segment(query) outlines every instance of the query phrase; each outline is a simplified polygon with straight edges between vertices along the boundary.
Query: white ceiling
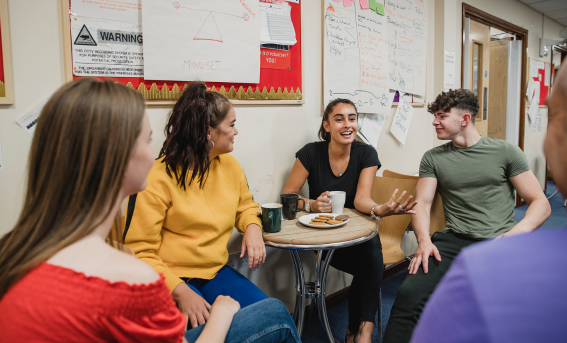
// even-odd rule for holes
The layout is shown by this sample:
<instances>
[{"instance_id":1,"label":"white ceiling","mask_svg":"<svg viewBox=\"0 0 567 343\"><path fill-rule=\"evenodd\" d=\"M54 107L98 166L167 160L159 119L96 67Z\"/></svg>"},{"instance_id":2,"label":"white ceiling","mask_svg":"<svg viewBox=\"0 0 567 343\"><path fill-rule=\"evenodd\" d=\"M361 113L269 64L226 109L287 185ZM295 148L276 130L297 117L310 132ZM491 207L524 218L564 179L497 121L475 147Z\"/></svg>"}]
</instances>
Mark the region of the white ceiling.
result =
<instances>
[{"instance_id":1,"label":"white ceiling","mask_svg":"<svg viewBox=\"0 0 567 343\"><path fill-rule=\"evenodd\" d=\"M544 0L546 1L538 0L517 0L520 2L525 4L540 13L542 13L546 16L554 20L563 26L567 27L567 0Z\"/></svg>"}]
</instances>

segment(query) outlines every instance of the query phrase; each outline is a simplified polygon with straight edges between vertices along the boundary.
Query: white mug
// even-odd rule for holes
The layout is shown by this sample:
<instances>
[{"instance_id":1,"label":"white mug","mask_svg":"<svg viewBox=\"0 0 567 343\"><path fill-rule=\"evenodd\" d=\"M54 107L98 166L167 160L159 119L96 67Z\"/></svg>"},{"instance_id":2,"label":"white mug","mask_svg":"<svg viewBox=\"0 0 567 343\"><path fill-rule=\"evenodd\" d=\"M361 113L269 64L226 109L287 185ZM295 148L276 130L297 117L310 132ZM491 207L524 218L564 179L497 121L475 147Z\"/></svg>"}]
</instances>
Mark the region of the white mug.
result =
<instances>
[{"instance_id":1,"label":"white mug","mask_svg":"<svg viewBox=\"0 0 567 343\"><path fill-rule=\"evenodd\" d=\"M330 192L331 196L331 212L334 214L342 214L343 212L346 196L346 192L342 191L332 191Z\"/></svg>"}]
</instances>

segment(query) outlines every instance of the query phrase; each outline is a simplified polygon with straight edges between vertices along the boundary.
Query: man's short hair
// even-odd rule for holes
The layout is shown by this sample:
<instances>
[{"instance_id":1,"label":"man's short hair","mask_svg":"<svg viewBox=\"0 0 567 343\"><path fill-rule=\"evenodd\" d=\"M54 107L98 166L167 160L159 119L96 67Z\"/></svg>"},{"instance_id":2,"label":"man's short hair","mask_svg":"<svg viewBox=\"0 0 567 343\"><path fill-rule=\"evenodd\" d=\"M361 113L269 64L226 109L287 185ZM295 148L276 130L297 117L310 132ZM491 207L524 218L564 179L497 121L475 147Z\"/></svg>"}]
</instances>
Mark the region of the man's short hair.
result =
<instances>
[{"instance_id":1,"label":"man's short hair","mask_svg":"<svg viewBox=\"0 0 567 343\"><path fill-rule=\"evenodd\" d=\"M434 102L429 104L427 108L428 112L434 114L438 111L450 112L454 107L462 113L470 113L473 124L475 123L475 119L479 109L479 104L477 98L472 91L465 89L451 89L447 92L443 92L437 96Z\"/></svg>"}]
</instances>

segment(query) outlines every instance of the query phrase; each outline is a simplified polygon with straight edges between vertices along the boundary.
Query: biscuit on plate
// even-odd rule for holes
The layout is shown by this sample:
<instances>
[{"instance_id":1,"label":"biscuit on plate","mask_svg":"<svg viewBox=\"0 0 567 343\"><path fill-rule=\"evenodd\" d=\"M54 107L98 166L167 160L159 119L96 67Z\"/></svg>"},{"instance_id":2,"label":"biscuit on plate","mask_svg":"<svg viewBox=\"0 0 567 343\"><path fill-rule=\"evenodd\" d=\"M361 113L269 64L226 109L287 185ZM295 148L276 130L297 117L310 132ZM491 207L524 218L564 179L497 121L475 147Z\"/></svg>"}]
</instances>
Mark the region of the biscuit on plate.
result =
<instances>
[{"instance_id":1,"label":"biscuit on plate","mask_svg":"<svg viewBox=\"0 0 567 343\"><path fill-rule=\"evenodd\" d=\"M311 220L311 221L324 222L329 221L327 220L331 220L327 218L322 219L324 218L314 218L312 219Z\"/></svg>"},{"instance_id":2,"label":"biscuit on plate","mask_svg":"<svg viewBox=\"0 0 567 343\"><path fill-rule=\"evenodd\" d=\"M340 224L344 222L340 220L330 220L326 222L328 223L326 224L330 224L332 225L336 224Z\"/></svg>"},{"instance_id":3,"label":"biscuit on plate","mask_svg":"<svg viewBox=\"0 0 567 343\"><path fill-rule=\"evenodd\" d=\"M319 222L313 221L308 224L315 225L326 225L326 223L324 222Z\"/></svg>"},{"instance_id":4,"label":"biscuit on plate","mask_svg":"<svg viewBox=\"0 0 567 343\"><path fill-rule=\"evenodd\" d=\"M331 219L335 216L329 215L320 215L317 217L331 218Z\"/></svg>"},{"instance_id":5,"label":"biscuit on plate","mask_svg":"<svg viewBox=\"0 0 567 343\"><path fill-rule=\"evenodd\" d=\"M349 217L348 215L340 215L338 216L337 216L333 219L338 220L344 221L350 218Z\"/></svg>"}]
</instances>

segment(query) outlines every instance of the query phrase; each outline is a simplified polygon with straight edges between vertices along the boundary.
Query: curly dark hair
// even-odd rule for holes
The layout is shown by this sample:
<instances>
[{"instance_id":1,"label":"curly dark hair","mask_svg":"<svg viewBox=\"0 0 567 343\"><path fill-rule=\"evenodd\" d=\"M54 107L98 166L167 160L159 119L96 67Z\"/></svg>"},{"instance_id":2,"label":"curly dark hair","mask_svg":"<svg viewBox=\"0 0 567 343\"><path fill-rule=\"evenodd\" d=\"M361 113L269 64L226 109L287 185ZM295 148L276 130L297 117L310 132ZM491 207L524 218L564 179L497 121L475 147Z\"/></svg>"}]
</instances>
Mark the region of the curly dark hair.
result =
<instances>
[{"instance_id":1,"label":"curly dark hair","mask_svg":"<svg viewBox=\"0 0 567 343\"><path fill-rule=\"evenodd\" d=\"M465 89L451 89L447 92L443 92L436 97L435 101L429 104L428 103L427 111L433 114L440 110L448 113L451 109L455 108L463 113L470 113L473 124L475 123L475 119L479 110L479 104L477 98L472 91Z\"/></svg>"},{"instance_id":2,"label":"curly dark hair","mask_svg":"<svg viewBox=\"0 0 567 343\"><path fill-rule=\"evenodd\" d=\"M336 105L341 104L348 104L354 107L355 111L358 117L358 112L355 104L351 100L347 99L338 98L331 101L327 106L323 114L321 125L318 134L319 139L323 141L331 141L331 134L324 129L324 122L327 121L328 123L330 113L331 113Z\"/></svg>"},{"instance_id":3,"label":"curly dark hair","mask_svg":"<svg viewBox=\"0 0 567 343\"><path fill-rule=\"evenodd\" d=\"M166 164L167 175L173 178L172 171L175 176L178 185L184 189L191 184L197 177L202 189L206 179L210 162L209 153L211 149L207 135L209 127L216 128L225 118L232 106L225 96L216 92L208 91L206 85L201 82L192 82L182 94L170 113L165 130L166 139L159 154L158 159L165 156L162 162ZM192 172L187 183L186 177L189 170Z\"/></svg>"}]
</instances>

